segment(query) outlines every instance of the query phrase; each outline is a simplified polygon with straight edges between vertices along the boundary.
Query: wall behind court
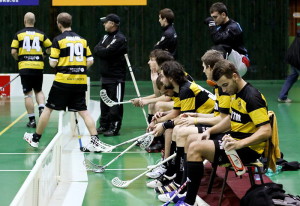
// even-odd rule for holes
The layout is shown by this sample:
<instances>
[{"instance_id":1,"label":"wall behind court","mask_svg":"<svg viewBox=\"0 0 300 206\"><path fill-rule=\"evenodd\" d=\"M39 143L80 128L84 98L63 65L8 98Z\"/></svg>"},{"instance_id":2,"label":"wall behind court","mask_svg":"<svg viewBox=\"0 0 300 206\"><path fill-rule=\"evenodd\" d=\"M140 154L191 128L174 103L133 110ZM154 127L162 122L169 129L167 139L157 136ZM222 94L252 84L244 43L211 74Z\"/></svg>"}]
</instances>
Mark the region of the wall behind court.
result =
<instances>
[{"instance_id":1,"label":"wall behind court","mask_svg":"<svg viewBox=\"0 0 300 206\"><path fill-rule=\"evenodd\" d=\"M23 17L26 12L31 11L35 13L37 20L36 27L45 32L51 40L60 33L56 26L56 17L58 13L65 11L73 15L73 25L71 29L87 39L92 50L104 33L103 27L100 23L99 18L110 13L117 13L121 18L121 30L127 36L129 44L129 56L137 80L149 80L148 56L153 46L161 38L161 31L158 19L158 13L160 9L168 7L172 9L175 13L175 26L179 40L178 59L185 67L187 71L196 79L204 79L200 58L204 53L212 45L207 26L203 24L203 20L209 15L209 6L216 1L208 0L187 0L183 1L171 0L148 0L148 6L122 6L110 7L106 6L82 7L51 7L51 0L40 0L40 6L8 7L0 7L0 21L1 26L0 35L0 73L12 73L17 72L17 66L10 54L10 45L15 32L24 27L23 22ZM259 0L227 0L223 1L227 6L229 10L229 17L239 22L244 31L244 36L245 44L249 52L251 63L250 71L245 76L246 79L281 79L285 78L287 71L287 66L284 61L284 57L288 44L288 9L289 5L288 1L276 0L267 0L263 1ZM101 66L96 58L95 63L91 68L89 72L92 81L99 80L99 69ZM50 68L47 59L45 73L54 73Z\"/></svg>"}]
</instances>

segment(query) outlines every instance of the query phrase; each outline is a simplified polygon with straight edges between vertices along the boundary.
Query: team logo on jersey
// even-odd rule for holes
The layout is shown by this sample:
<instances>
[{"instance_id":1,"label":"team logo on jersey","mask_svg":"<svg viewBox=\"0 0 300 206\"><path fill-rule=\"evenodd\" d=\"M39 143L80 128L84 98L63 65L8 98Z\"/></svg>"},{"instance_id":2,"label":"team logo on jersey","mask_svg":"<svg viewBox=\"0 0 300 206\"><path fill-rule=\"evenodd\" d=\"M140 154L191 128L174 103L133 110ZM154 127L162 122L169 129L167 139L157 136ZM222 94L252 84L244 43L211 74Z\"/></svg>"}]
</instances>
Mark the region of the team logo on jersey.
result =
<instances>
[{"instance_id":1,"label":"team logo on jersey","mask_svg":"<svg viewBox=\"0 0 300 206\"><path fill-rule=\"evenodd\" d=\"M242 107L241 101L238 101L238 105L239 111Z\"/></svg>"},{"instance_id":2,"label":"team logo on jersey","mask_svg":"<svg viewBox=\"0 0 300 206\"><path fill-rule=\"evenodd\" d=\"M27 61L37 61L41 58L38 56L24 56L24 59Z\"/></svg>"},{"instance_id":3,"label":"team logo on jersey","mask_svg":"<svg viewBox=\"0 0 300 206\"><path fill-rule=\"evenodd\" d=\"M233 111L232 110L231 116L231 120L238 122L241 122L241 114L237 113Z\"/></svg>"}]
</instances>

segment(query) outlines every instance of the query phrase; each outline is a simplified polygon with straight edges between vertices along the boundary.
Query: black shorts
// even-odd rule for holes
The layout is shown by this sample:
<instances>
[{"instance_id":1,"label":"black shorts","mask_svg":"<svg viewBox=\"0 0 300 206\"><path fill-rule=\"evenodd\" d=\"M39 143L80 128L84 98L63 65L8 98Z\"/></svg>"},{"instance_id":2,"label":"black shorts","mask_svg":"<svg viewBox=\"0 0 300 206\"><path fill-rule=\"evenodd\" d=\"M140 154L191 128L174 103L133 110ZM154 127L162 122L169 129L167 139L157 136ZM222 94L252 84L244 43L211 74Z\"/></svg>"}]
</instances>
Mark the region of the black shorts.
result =
<instances>
[{"instance_id":1,"label":"black shorts","mask_svg":"<svg viewBox=\"0 0 300 206\"><path fill-rule=\"evenodd\" d=\"M68 111L83 111L87 110L86 101L86 95L85 91L72 91L62 90L52 86L49 95L46 105L48 108L56 110L62 110L66 111L67 106L68 107Z\"/></svg>"},{"instance_id":2,"label":"black shorts","mask_svg":"<svg viewBox=\"0 0 300 206\"><path fill-rule=\"evenodd\" d=\"M198 133L202 133L207 130L207 129L211 127L212 126L207 125L199 124L194 125L198 128Z\"/></svg>"},{"instance_id":3,"label":"black shorts","mask_svg":"<svg viewBox=\"0 0 300 206\"><path fill-rule=\"evenodd\" d=\"M39 74L35 75L21 75L21 82L23 89L23 93L25 94L31 91L32 91L32 89L36 92L40 92L42 90L43 78L43 74Z\"/></svg>"},{"instance_id":4,"label":"black shorts","mask_svg":"<svg viewBox=\"0 0 300 206\"><path fill-rule=\"evenodd\" d=\"M230 162L223 148L221 148L222 138L225 134L220 134L213 139L215 146L215 154L213 162L219 165L223 164L228 163ZM240 158L244 164L246 163L250 163L255 161L262 156L256 152L248 147L247 147L237 150L237 152Z\"/></svg>"}]
</instances>

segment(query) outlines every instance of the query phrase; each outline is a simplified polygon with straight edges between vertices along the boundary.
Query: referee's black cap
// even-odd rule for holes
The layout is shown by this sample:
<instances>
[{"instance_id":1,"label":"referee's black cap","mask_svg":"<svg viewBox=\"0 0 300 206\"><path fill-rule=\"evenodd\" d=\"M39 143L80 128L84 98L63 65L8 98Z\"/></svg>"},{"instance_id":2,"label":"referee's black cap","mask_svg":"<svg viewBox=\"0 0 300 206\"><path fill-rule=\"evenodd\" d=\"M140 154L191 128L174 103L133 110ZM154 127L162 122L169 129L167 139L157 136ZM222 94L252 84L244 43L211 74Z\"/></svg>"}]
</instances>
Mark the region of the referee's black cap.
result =
<instances>
[{"instance_id":1,"label":"referee's black cap","mask_svg":"<svg viewBox=\"0 0 300 206\"><path fill-rule=\"evenodd\" d=\"M102 23L103 21L103 23L109 21L111 21L117 24L118 26L120 23L120 17L118 15L111 13L113 14L109 14L105 17L101 17L100 19Z\"/></svg>"}]
</instances>

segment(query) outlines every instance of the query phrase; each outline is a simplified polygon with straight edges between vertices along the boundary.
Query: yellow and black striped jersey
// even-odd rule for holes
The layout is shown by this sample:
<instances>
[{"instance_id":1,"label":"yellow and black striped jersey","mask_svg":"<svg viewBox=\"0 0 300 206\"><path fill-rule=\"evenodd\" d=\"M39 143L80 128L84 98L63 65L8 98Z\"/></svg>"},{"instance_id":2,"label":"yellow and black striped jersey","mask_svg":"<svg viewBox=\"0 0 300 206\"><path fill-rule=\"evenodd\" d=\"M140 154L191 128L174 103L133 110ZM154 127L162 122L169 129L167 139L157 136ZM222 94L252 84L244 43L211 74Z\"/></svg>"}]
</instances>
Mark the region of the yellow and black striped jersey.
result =
<instances>
[{"instance_id":1,"label":"yellow and black striped jersey","mask_svg":"<svg viewBox=\"0 0 300 206\"><path fill-rule=\"evenodd\" d=\"M59 88L67 90L86 91L87 89L87 61L93 60L91 52L86 40L74 32L70 31L64 31L63 33L54 38L52 47L51 48L50 61L57 61L56 73L53 85Z\"/></svg>"},{"instance_id":2,"label":"yellow and black striped jersey","mask_svg":"<svg viewBox=\"0 0 300 206\"><path fill-rule=\"evenodd\" d=\"M13 40L11 44L11 49L18 49L18 66L20 74L30 75L39 74L43 73L44 65L43 55L43 51L42 47L47 48L51 47L52 43L45 34L41 31L33 27L26 27L16 33Z\"/></svg>"},{"instance_id":3,"label":"yellow and black striped jersey","mask_svg":"<svg viewBox=\"0 0 300 206\"><path fill-rule=\"evenodd\" d=\"M250 136L257 131L260 126L267 124L270 122L268 114L267 103L265 97L255 88L250 84L248 82L240 92L236 94L231 96L231 106L230 110L231 118L231 133L232 137L238 139L242 139ZM265 141L256 145L249 146L254 150L260 154L264 151Z\"/></svg>"},{"instance_id":4,"label":"yellow and black striped jersey","mask_svg":"<svg viewBox=\"0 0 300 206\"><path fill-rule=\"evenodd\" d=\"M179 97L180 101L178 104L179 109L180 107L181 113L190 112L194 112L206 114L212 113L214 111L215 97L213 94L196 83L187 81L184 84L180 86L179 91Z\"/></svg>"},{"instance_id":5,"label":"yellow and black striped jersey","mask_svg":"<svg viewBox=\"0 0 300 206\"><path fill-rule=\"evenodd\" d=\"M214 110L214 116L217 116L221 114L219 113L228 114L229 114L230 105L230 101L231 99L229 94L223 92L221 88L216 85L214 87L214 93L216 97L215 105Z\"/></svg>"},{"instance_id":6,"label":"yellow and black striped jersey","mask_svg":"<svg viewBox=\"0 0 300 206\"><path fill-rule=\"evenodd\" d=\"M173 95L171 98L174 102L174 104L173 109L178 110L180 110L180 100L178 94L179 93L174 93L174 97Z\"/></svg>"}]
</instances>

